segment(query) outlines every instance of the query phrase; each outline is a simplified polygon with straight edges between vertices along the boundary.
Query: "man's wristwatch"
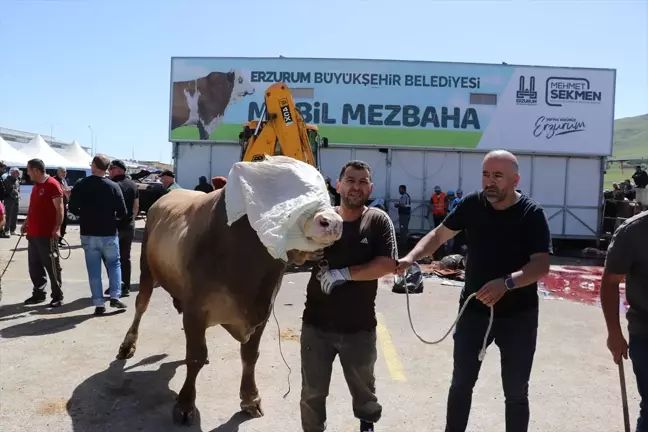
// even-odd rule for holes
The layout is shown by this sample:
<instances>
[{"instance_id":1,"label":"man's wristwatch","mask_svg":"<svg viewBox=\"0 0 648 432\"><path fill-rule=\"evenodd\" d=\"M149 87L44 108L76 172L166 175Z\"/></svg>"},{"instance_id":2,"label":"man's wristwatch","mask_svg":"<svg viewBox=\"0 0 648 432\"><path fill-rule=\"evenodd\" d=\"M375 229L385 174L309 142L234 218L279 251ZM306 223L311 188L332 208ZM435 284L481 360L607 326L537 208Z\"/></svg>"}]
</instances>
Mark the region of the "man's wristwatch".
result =
<instances>
[{"instance_id":1,"label":"man's wristwatch","mask_svg":"<svg viewBox=\"0 0 648 432\"><path fill-rule=\"evenodd\" d=\"M507 291L513 290L515 288L515 284L512 278L511 274L507 274L504 278L504 281Z\"/></svg>"}]
</instances>

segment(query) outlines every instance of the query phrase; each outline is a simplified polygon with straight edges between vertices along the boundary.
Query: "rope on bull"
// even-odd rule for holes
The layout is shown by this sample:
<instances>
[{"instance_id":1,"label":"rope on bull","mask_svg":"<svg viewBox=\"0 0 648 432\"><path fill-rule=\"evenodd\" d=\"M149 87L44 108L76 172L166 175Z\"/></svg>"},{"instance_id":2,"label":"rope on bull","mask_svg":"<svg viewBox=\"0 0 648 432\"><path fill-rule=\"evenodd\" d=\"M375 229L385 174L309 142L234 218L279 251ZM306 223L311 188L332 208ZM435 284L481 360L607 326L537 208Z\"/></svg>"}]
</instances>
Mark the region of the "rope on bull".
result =
<instances>
[{"instance_id":1,"label":"rope on bull","mask_svg":"<svg viewBox=\"0 0 648 432\"><path fill-rule=\"evenodd\" d=\"M287 375L288 388L287 392L283 396L284 400L287 397L291 390L290 376L292 371L287 361L284 356L282 349L281 338L281 334L280 325L275 312L275 306L274 308L275 303L273 302L272 308L272 312L277 326L278 334L278 339L279 349L280 355L285 365L288 369L288 377Z\"/></svg>"}]
</instances>

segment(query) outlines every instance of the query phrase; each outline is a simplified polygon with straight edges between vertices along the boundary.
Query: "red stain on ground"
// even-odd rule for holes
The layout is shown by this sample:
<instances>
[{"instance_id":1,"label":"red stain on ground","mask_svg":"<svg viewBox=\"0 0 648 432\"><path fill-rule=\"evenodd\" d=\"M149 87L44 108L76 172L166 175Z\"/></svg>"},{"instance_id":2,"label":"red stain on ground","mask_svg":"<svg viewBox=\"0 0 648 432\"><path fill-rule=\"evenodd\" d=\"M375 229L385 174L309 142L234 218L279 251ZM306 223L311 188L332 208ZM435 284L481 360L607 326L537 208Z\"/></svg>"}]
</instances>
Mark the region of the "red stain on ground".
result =
<instances>
[{"instance_id":1,"label":"red stain on ground","mask_svg":"<svg viewBox=\"0 0 648 432\"><path fill-rule=\"evenodd\" d=\"M556 298L564 299L592 305L600 306L600 293L601 277L603 273L603 267L595 266L551 266L550 273L538 283L540 295L547 299ZM621 302L624 310L627 310L628 305L625 299L625 285L623 282L620 287Z\"/></svg>"}]
</instances>

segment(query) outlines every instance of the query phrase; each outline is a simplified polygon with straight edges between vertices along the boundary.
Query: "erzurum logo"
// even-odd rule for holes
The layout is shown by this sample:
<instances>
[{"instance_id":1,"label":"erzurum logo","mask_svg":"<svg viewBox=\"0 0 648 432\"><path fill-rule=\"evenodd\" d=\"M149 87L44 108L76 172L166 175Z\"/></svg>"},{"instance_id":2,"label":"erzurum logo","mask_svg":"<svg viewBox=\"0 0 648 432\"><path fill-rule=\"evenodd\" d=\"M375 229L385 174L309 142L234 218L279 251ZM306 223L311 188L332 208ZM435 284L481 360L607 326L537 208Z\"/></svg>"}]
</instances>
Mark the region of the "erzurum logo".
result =
<instances>
[{"instance_id":1,"label":"erzurum logo","mask_svg":"<svg viewBox=\"0 0 648 432\"><path fill-rule=\"evenodd\" d=\"M519 79L519 86L516 92L516 105L537 105L537 92L535 88L535 77L533 76L529 77L528 87L525 82L526 78L524 75L521 75Z\"/></svg>"},{"instance_id":2,"label":"erzurum logo","mask_svg":"<svg viewBox=\"0 0 648 432\"><path fill-rule=\"evenodd\" d=\"M541 116L536 120L533 135L537 137L543 136L548 139L567 134L585 131L586 127L585 122L569 117L549 117Z\"/></svg>"}]
</instances>

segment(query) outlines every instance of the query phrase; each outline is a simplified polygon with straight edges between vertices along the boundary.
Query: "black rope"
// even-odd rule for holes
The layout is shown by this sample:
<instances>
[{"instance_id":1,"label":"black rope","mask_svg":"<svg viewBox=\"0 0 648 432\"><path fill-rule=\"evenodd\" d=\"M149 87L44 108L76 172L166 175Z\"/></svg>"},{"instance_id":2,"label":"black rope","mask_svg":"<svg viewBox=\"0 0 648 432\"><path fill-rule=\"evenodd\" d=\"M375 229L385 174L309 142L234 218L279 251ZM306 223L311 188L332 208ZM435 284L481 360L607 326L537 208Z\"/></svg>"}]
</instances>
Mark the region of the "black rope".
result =
<instances>
[{"instance_id":1,"label":"black rope","mask_svg":"<svg viewBox=\"0 0 648 432\"><path fill-rule=\"evenodd\" d=\"M17 250L19 244L21 240L24 235L25 234L21 233L14 247L11 255L3 271L0 275L0 281L1 281L9 266L12 261L15 254Z\"/></svg>"}]
</instances>

